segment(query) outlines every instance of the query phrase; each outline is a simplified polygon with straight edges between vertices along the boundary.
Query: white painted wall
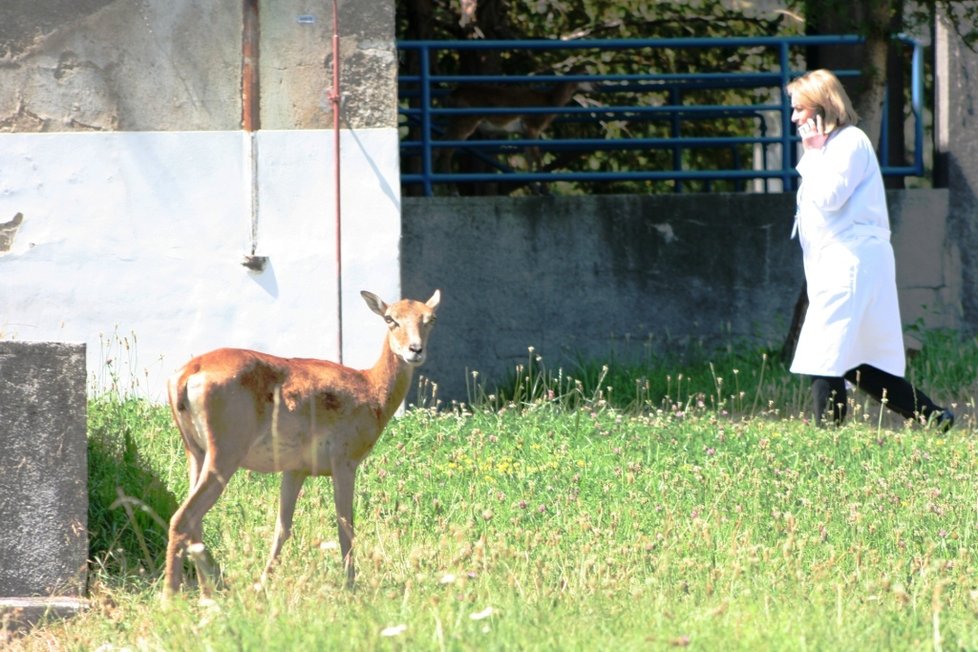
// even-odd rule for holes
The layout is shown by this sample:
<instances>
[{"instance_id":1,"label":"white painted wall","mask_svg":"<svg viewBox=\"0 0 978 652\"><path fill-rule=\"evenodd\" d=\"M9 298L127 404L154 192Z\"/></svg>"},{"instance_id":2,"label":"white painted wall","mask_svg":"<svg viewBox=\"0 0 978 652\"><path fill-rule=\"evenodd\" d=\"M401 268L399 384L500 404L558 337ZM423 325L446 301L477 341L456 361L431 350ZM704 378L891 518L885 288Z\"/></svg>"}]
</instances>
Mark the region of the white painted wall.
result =
<instances>
[{"instance_id":1,"label":"white painted wall","mask_svg":"<svg viewBox=\"0 0 978 652\"><path fill-rule=\"evenodd\" d=\"M337 292L335 246L333 132L327 129L258 132L258 254L270 257L266 271L257 274L239 263L251 250L251 176L249 135L239 131L50 133L0 133L0 223L21 212L25 218L9 253L0 254L0 338L27 341L81 341L88 345L88 369L94 388L105 389L112 379L106 364L110 357L125 390L138 383L137 394L162 402L165 378L191 356L222 345L254 348L285 356L337 358ZM379 353L384 326L358 296L366 288L391 301L399 297L400 198L397 129L341 130L344 363L361 368L372 365Z\"/></svg>"}]
</instances>

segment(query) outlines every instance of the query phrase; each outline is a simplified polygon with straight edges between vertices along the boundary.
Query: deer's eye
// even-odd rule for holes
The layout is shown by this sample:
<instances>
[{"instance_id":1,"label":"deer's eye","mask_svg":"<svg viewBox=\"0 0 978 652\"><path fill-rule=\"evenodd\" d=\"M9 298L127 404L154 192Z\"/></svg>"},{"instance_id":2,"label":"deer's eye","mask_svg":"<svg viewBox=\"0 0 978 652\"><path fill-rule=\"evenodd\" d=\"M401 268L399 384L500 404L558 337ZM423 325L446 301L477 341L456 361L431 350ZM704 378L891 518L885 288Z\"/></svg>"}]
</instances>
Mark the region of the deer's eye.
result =
<instances>
[{"instance_id":1,"label":"deer's eye","mask_svg":"<svg viewBox=\"0 0 978 652\"><path fill-rule=\"evenodd\" d=\"M398 327L399 324L397 322L392 316L386 314L385 319L385 320L389 327L394 328Z\"/></svg>"}]
</instances>

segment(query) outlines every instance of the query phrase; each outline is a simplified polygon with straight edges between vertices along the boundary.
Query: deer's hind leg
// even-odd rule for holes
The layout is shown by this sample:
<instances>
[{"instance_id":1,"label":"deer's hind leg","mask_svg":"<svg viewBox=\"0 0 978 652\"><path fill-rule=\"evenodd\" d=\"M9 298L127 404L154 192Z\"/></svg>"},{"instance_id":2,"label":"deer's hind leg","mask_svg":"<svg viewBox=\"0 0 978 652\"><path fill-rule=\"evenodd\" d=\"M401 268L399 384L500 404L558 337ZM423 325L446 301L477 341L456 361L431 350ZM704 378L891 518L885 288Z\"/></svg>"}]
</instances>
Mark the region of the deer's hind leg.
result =
<instances>
[{"instance_id":1,"label":"deer's hind leg","mask_svg":"<svg viewBox=\"0 0 978 652\"><path fill-rule=\"evenodd\" d=\"M188 549L197 544L202 544L202 521L207 512L214 506L226 487L231 476L238 467L242 456L238 456L233 460L225 459L218 463L208 451L203 461L202 469L196 483L187 499L174 514L170 522L166 569L167 592L172 594L178 590L182 580L182 560ZM219 573L211 555L204 549L194 548L191 556L198 573L198 581L206 588L207 582L216 586Z\"/></svg>"},{"instance_id":2,"label":"deer's hind leg","mask_svg":"<svg viewBox=\"0 0 978 652\"><path fill-rule=\"evenodd\" d=\"M170 595L178 591L182 581L183 559L189 548L194 547L192 558L198 573L198 580L205 589L208 582L214 585L217 574L216 565L207 550L197 548L194 544L202 544L202 522L205 515L213 506L223 492L231 476L239 467L248 450L238 450L231 446L217 450L210 448L205 452L198 442L202 441L215 442L206 419L194 419L189 423L189 414L178 422L187 452L191 486L188 497L171 517L166 558L166 581L165 594Z\"/></svg>"}]
</instances>

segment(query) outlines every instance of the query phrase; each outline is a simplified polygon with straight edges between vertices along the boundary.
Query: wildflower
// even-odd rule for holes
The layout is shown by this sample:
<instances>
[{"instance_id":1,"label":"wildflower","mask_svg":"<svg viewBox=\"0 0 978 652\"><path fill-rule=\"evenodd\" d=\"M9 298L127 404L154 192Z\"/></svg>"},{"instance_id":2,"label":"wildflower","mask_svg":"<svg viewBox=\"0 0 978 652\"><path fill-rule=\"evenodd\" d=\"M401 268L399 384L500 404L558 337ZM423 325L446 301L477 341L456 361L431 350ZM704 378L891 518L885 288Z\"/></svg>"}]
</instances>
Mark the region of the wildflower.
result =
<instances>
[{"instance_id":1,"label":"wildflower","mask_svg":"<svg viewBox=\"0 0 978 652\"><path fill-rule=\"evenodd\" d=\"M456 575L449 573L447 573L440 578L439 583L443 585L455 583L456 579Z\"/></svg>"},{"instance_id":2,"label":"wildflower","mask_svg":"<svg viewBox=\"0 0 978 652\"><path fill-rule=\"evenodd\" d=\"M483 620L490 617L494 612L493 608L490 606L479 612L473 613L469 616L471 620Z\"/></svg>"}]
</instances>

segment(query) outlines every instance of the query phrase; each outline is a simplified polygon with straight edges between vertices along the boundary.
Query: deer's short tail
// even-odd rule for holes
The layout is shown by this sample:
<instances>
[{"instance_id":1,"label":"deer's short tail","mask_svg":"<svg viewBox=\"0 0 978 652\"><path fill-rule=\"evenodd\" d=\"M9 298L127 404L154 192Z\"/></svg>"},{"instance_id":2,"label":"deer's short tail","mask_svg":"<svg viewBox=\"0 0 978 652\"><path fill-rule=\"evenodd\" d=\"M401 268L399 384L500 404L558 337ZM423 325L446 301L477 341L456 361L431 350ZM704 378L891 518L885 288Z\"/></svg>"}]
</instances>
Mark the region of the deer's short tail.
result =
<instances>
[{"instance_id":1,"label":"deer's short tail","mask_svg":"<svg viewBox=\"0 0 978 652\"><path fill-rule=\"evenodd\" d=\"M178 412L184 412L188 409L187 392L187 384L190 376L200 371L200 365L192 362L184 367L176 374L169 379L167 385L167 389L169 402L174 413L174 418L178 417Z\"/></svg>"}]
</instances>

